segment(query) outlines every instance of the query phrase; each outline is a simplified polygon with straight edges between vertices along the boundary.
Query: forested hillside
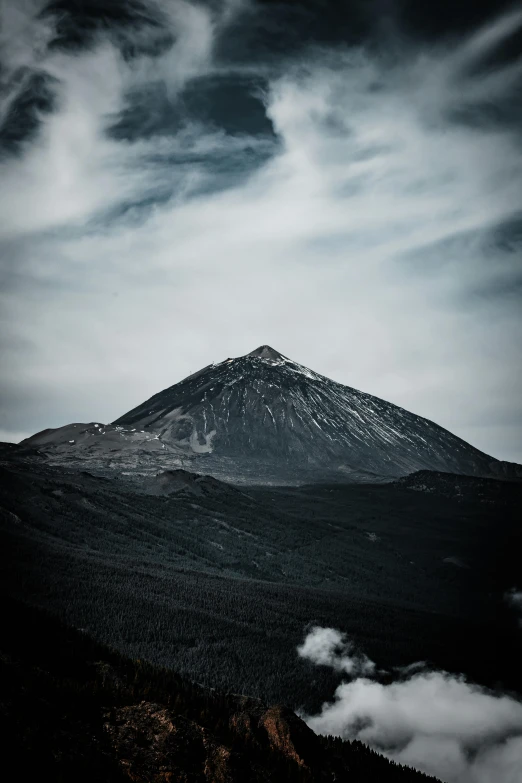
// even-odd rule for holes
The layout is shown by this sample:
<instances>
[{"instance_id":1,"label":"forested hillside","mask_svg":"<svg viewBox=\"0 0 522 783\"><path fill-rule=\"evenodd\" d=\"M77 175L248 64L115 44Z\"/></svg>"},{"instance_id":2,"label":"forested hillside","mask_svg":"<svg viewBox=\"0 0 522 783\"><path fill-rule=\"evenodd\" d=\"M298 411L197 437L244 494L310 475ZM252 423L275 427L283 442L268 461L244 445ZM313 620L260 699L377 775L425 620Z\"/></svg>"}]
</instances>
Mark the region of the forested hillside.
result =
<instances>
[{"instance_id":1,"label":"forested hillside","mask_svg":"<svg viewBox=\"0 0 522 783\"><path fill-rule=\"evenodd\" d=\"M349 779L351 783L365 783L371 779L383 783L420 783L435 779L393 763L358 743L316 736L292 711L280 705L269 707L254 699L206 690L183 679L170 670L155 667L140 660L131 660L94 642L87 634L70 629L41 611L4 599L3 633L0 648L0 685L2 692L0 721L5 767L16 771L17 781L49 780L55 783L122 783L126 780L166 783L174 780L189 783L232 783L284 781L298 783L325 782Z\"/></svg>"},{"instance_id":2,"label":"forested hillside","mask_svg":"<svg viewBox=\"0 0 522 783\"><path fill-rule=\"evenodd\" d=\"M2 568L9 594L46 609L129 656L167 666L206 686L246 693L270 702L282 701L293 708L317 709L333 692L340 678L334 672L299 659L295 651L311 625L341 628L385 668L428 659L436 666L493 686L501 679L508 686L522 691L519 666L520 636L512 612L502 596L518 581L520 541L520 486L497 482L476 497L455 496L458 479L449 498L445 481L443 494L394 485L332 486L248 490L243 492L211 480L186 479L181 490L167 495L147 494L158 489L147 480L142 487L73 471L13 460L5 462L0 479L0 521Z\"/></svg>"}]
</instances>

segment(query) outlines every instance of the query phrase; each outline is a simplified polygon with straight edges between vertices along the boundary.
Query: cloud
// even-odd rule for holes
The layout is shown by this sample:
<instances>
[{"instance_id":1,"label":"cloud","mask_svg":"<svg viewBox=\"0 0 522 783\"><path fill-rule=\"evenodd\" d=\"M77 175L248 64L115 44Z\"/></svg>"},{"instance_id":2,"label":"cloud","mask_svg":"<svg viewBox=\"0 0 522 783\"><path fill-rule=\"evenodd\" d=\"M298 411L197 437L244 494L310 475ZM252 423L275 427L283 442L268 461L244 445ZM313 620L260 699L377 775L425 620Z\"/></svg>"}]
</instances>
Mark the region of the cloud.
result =
<instances>
[{"instance_id":1,"label":"cloud","mask_svg":"<svg viewBox=\"0 0 522 783\"><path fill-rule=\"evenodd\" d=\"M519 617L518 623L522 629L522 591L516 588L512 588L512 589L504 594L504 599L508 605L512 607Z\"/></svg>"},{"instance_id":2,"label":"cloud","mask_svg":"<svg viewBox=\"0 0 522 783\"><path fill-rule=\"evenodd\" d=\"M2 64L2 80L6 81L21 69L36 67L41 59L45 57L48 45L53 36L54 26L50 18L42 18L41 13L46 4L46 0L20 0L16 4L8 0L0 0L0 15L2 23L0 30L0 40Z\"/></svg>"},{"instance_id":3,"label":"cloud","mask_svg":"<svg viewBox=\"0 0 522 783\"><path fill-rule=\"evenodd\" d=\"M184 127L178 137L131 144L118 141L106 134L110 120L122 113L129 92L148 88L160 81L168 88L166 95L171 102L189 81L205 73L209 66L213 41L214 24L210 12L201 6L179 0L175 3L158 4L157 12L162 11L165 25L173 40L165 52L155 56L146 53L129 59L124 57L109 33L101 34L89 48L76 51L47 49L41 44L39 53L28 51L29 40L22 40L12 53L7 49L7 64L13 69L20 61L51 79L56 95L57 110L42 118L42 126L36 139L21 158L9 159L0 164L3 186L0 196L0 212L3 217L0 241L71 226L84 228L92 219L117 206L144 202L177 192L186 192L191 175L178 175L173 167L165 167L166 159L176 155L180 147L194 156L198 147L205 146L207 133L198 128ZM42 5L34 2L9 15L6 36L17 35L17 27L42 29L36 37L48 44L52 37L52 17L44 17L38 28L35 13ZM142 46L147 31L131 29L126 36L138 35ZM13 102L7 100L5 112Z\"/></svg>"},{"instance_id":4,"label":"cloud","mask_svg":"<svg viewBox=\"0 0 522 783\"><path fill-rule=\"evenodd\" d=\"M343 672L350 675L372 674L375 670L375 664L366 656L356 651L353 644L341 633L335 629L316 626L308 634L303 644L297 648L299 656L309 660L318 665L328 666L339 672Z\"/></svg>"},{"instance_id":5,"label":"cloud","mask_svg":"<svg viewBox=\"0 0 522 783\"><path fill-rule=\"evenodd\" d=\"M520 78L520 64L501 63L478 76L470 65L518 27L516 14L495 24L486 47L487 29L462 42L425 48L405 43L401 61L390 62L386 48L315 46L267 61L236 62L231 48L224 63L216 54L225 31L242 14L256 16L251 4L228 3L220 15L207 4L148 4L168 34L158 51L144 43L153 28L128 26L118 32L100 30L83 49L48 48L50 17L29 23L43 26L26 39L42 42L15 56L53 80L56 107L40 116L38 130L19 154L0 163L3 273L2 325L19 347L6 346L4 397L15 401L2 411L2 426L19 430L57 426L69 420L109 420L203 365L266 343L330 377L392 401L440 423L495 456L520 460L519 348L512 338L519 324L518 207L522 202L522 146L512 123L492 121L489 115L512 105L512 93ZM235 81L257 101L264 122L243 133L221 127L210 96L219 94L236 110L230 87ZM205 119L195 115L188 93L212 84ZM20 393L22 389L38 390L31 400ZM135 55L125 54L135 39ZM502 226L507 238L496 240Z\"/></svg>"},{"instance_id":6,"label":"cloud","mask_svg":"<svg viewBox=\"0 0 522 783\"><path fill-rule=\"evenodd\" d=\"M379 682L375 676L365 675L356 668L346 672L355 678L338 686L333 702L324 704L319 715L302 717L316 733L337 735L347 739L359 739L399 763L415 767L448 783L516 783L522 776L522 702L512 696L497 694L467 682L465 678L438 671L419 670L404 670L391 681ZM337 649L342 635L334 629L314 628L298 651L301 656L303 648L317 651L307 657L314 662L339 670Z\"/></svg>"},{"instance_id":7,"label":"cloud","mask_svg":"<svg viewBox=\"0 0 522 783\"><path fill-rule=\"evenodd\" d=\"M461 47L455 58L455 62L465 67L479 63L492 54L499 45L507 38L519 29L522 24L522 10L515 8L486 25L468 39L464 46Z\"/></svg>"}]
</instances>

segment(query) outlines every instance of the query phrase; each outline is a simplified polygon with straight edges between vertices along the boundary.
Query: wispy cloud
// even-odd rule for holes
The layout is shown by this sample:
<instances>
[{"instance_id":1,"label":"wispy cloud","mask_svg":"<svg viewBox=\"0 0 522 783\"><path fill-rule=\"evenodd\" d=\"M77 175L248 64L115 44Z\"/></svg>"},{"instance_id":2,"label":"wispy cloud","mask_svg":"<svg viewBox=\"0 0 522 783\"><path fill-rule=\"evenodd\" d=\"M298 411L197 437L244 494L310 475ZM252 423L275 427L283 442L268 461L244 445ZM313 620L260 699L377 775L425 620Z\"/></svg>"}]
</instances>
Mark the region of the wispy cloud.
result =
<instances>
[{"instance_id":1,"label":"wispy cloud","mask_svg":"<svg viewBox=\"0 0 522 783\"><path fill-rule=\"evenodd\" d=\"M391 400L441 423L497 457L520 459L519 347L512 338L519 324L519 249L515 231L522 203L522 147L513 123L495 120L495 109L504 110L521 78L521 63L492 65L478 75L475 68L522 20L514 13L461 43L420 49L411 42L403 46L403 60L391 62L385 50L319 45L271 62L223 63L215 54L224 31L242 14L256 14L253 4L230 2L219 16L207 6L188 2L148 4L169 35L157 51L143 42L150 28L126 26L125 40L102 30L81 50L48 47L53 19L35 15L36 3L24 6L29 33L9 59L53 78L56 102L52 112L42 113L38 132L17 156L4 157L0 165L4 280L3 321L19 347L6 346L9 372L4 398L19 401L3 411L3 427L35 429L73 419L109 419L199 367L266 342L331 377ZM232 112L241 110L227 91L232 77L256 100L265 124L246 132L229 132L211 111L199 115L189 97L211 82ZM21 388L38 388L38 406L17 394ZM507 244L494 240L501 226L508 232ZM132 57L127 55L134 34L140 45ZM142 133L121 132L123 120Z\"/></svg>"},{"instance_id":2,"label":"wispy cloud","mask_svg":"<svg viewBox=\"0 0 522 783\"><path fill-rule=\"evenodd\" d=\"M518 623L521 629L522 627L522 591L514 587L509 591L505 594L504 598L507 603L514 611L518 617Z\"/></svg>"},{"instance_id":3,"label":"wispy cloud","mask_svg":"<svg viewBox=\"0 0 522 783\"><path fill-rule=\"evenodd\" d=\"M344 670L354 678L337 687L333 702L324 704L319 715L304 716L309 726L318 733L338 735L346 739L358 739L400 763L415 767L448 783L516 783L522 776L522 702L506 694L498 694L467 682L465 678L438 671L428 671L421 663L418 669L396 671L391 682L389 676L382 682L370 673L365 674L359 670ZM310 651L308 658L318 665L326 665L338 670L337 660L340 634L334 629L314 628L298 651L301 656L303 648Z\"/></svg>"}]
</instances>

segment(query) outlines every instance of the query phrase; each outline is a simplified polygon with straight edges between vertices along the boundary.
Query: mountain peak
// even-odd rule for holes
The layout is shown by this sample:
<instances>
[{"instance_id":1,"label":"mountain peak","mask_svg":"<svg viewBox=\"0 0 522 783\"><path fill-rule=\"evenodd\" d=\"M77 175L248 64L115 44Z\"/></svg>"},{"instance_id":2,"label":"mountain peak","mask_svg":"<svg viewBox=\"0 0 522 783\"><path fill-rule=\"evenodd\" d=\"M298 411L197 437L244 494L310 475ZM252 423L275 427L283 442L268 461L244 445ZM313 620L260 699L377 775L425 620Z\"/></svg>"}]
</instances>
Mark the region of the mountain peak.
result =
<instances>
[{"instance_id":1,"label":"mountain peak","mask_svg":"<svg viewBox=\"0 0 522 783\"><path fill-rule=\"evenodd\" d=\"M248 354L246 356L259 358L267 360L278 361L284 360L287 358L281 354L268 345L262 345L257 348Z\"/></svg>"},{"instance_id":2,"label":"mountain peak","mask_svg":"<svg viewBox=\"0 0 522 783\"><path fill-rule=\"evenodd\" d=\"M203 471L233 481L259 483L262 477L275 484L305 480L376 480L394 478L421 470L491 477L519 478L519 467L507 468L435 424L385 401L329 379L293 361L266 344L243 356L212 364L153 396L108 426L97 423L69 425L25 440L23 446L62 455L97 453L112 466L119 452L121 466L156 465L162 468L189 467L193 471L195 458L205 467Z\"/></svg>"}]
</instances>

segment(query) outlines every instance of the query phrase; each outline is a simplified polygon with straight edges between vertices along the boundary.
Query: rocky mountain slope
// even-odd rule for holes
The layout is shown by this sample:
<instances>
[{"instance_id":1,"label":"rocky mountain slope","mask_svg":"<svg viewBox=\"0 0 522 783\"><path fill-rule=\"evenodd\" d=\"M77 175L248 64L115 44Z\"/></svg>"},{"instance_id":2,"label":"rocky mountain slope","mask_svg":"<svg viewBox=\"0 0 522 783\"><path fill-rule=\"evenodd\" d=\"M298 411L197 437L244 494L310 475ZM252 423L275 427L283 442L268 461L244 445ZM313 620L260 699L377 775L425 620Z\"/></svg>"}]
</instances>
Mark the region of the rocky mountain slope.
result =
<instances>
[{"instance_id":1,"label":"rocky mountain slope","mask_svg":"<svg viewBox=\"0 0 522 783\"><path fill-rule=\"evenodd\" d=\"M364 481L388 480L419 470L433 470L471 475L512 478L522 477L522 467L501 462L483 453L434 423L385 401L328 379L289 359L268 346L262 346L246 355L211 365L158 393L111 424L72 424L57 430L47 430L24 441L22 447L37 448L55 461L92 461L100 466L132 471L192 465L194 470L234 480L275 483L329 479Z\"/></svg>"}]
</instances>

